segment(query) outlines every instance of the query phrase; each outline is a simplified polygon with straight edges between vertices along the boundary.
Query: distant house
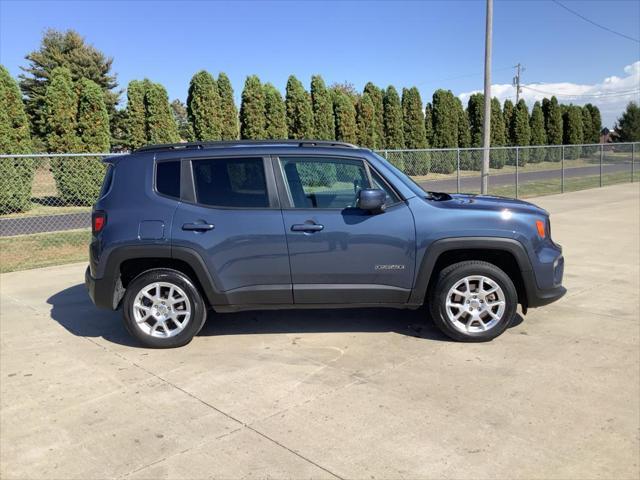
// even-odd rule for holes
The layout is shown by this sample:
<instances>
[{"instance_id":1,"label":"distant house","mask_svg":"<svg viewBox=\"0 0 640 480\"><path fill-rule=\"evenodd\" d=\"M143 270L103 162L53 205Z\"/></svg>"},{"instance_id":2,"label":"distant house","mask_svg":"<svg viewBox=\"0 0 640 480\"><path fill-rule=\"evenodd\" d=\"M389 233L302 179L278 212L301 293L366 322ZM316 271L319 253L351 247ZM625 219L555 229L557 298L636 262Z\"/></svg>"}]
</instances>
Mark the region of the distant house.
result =
<instances>
[{"instance_id":1,"label":"distant house","mask_svg":"<svg viewBox=\"0 0 640 480\"><path fill-rule=\"evenodd\" d=\"M612 132L607 128L606 127L601 130L600 134L599 143L611 143L615 140L613 138L614 132Z\"/></svg>"}]
</instances>

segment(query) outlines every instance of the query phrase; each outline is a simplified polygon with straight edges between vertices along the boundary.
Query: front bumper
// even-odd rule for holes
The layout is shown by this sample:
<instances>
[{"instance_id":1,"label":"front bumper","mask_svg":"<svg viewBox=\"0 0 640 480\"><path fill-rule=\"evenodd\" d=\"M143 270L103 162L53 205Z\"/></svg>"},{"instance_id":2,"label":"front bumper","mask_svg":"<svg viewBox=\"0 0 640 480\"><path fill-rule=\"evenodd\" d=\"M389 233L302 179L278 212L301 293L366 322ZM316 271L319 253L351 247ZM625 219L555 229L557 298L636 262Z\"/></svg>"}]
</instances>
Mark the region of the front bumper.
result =
<instances>
[{"instance_id":1,"label":"front bumper","mask_svg":"<svg viewBox=\"0 0 640 480\"><path fill-rule=\"evenodd\" d=\"M547 288L539 288L533 271L529 272L532 278L525 279L525 283L527 292L527 307L534 308L544 306L556 301L566 294L567 290L562 284L564 269L564 258L560 253L549 266L547 271L545 271L545 278L550 286Z\"/></svg>"}]
</instances>

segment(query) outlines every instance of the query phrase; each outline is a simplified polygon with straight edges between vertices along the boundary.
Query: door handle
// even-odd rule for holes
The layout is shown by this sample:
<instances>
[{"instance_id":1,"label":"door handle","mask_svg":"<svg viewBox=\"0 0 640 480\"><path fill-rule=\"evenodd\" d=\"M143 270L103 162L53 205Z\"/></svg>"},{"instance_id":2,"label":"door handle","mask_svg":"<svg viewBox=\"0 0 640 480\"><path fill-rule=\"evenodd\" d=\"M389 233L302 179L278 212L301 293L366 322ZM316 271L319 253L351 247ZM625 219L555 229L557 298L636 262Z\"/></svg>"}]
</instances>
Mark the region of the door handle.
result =
<instances>
[{"instance_id":1,"label":"door handle","mask_svg":"<svg viewBox=\"0 0 640 480\"><path fill-rule=\"evenodd\" d=\"M182 225L182 230L189 231L203 231L201 232L213 230L215 227L215 225L206 223L186 223Z\"/></svg>"},{"instance_id":2,"label":"door handle","mask_svg":"<svg viewBox=\"0 0 640 480\"><path fill-rule=\"evenodd\" d=\"M324 226L319 224L295 224L291 226L291 230L295 232L317 232L323 230Z\"/></svg>"}]
</instances>

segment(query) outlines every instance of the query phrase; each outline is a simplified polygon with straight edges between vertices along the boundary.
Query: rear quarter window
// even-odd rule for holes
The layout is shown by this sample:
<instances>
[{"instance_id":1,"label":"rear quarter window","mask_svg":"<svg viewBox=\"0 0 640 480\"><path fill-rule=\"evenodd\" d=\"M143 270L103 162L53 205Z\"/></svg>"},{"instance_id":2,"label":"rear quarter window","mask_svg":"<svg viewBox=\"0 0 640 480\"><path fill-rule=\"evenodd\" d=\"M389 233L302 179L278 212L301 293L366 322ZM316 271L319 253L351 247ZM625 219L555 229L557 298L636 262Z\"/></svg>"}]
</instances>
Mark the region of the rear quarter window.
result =
<instances>
[{"instance_id":1,"label":"rear quarter window","mask_svg":"<svg viewBox=\"0 0 640 480\"><path fill-rule=\"evenodd\" d=\"M156 164L156 189L158 193L175 198L180 198L180 176L181 168L180 161L169 161L165 162L161 162Z\"/></svg>"},{"instance_id":2,"label":"rear quarter window","mask_svg":"<svg viewBox=\"0 0 640 480\"><path fill-rule=\"evenodd\" d=\"M113 182L114 172L114 166L111 164L107 164L107 167L100 192L99 194L99 198L104 197L109 191Z\"/></svg>"}]
</instances>

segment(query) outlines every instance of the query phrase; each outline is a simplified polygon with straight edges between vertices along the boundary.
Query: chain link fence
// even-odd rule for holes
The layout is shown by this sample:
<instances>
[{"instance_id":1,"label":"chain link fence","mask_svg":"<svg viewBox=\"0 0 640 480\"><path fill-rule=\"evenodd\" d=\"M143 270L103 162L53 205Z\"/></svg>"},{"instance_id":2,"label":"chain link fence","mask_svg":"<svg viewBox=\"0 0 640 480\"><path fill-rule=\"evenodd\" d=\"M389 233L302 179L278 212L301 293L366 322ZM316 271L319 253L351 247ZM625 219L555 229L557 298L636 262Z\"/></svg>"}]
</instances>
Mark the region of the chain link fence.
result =
<instances>
[{"instance_id":1,"label":"chain link fence","mask_svg":"<svg viewBox=\"0 0 640 480\"><path fill-rule=\"evenodd\" d=\"M104 172L103 158L114 154L41 154L37 155L0 155L0 272L86 260L90 233L90 217L91 205L97 197ZM524 198L597 187L640 180L640 142L606 144L527 147L495 147L490 149L489 194ZM481 148L463 149L385 150L377 152L409 175L426 190L446 192L480 193L480 172L483 152ZM322 177L317 188L321 190L323 182L331 179ZM312 170L303 174L317 174Z\"/></svg>"}]
</instances>

